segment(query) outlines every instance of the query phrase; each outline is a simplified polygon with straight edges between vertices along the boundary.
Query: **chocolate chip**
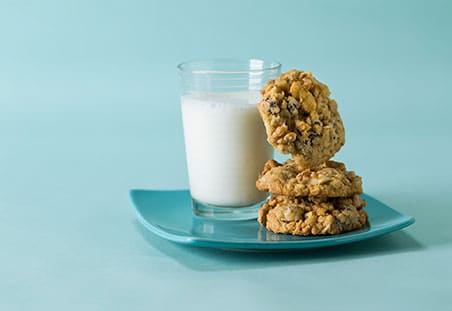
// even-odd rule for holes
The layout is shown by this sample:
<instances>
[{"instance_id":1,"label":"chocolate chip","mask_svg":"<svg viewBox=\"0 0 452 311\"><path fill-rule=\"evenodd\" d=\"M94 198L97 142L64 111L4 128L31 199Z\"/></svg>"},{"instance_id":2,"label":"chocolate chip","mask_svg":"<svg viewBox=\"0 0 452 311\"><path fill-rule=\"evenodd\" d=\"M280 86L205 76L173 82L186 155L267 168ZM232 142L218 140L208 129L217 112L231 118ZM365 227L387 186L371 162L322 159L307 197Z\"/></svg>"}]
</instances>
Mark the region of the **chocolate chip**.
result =
<instances>
[{"instance_id":1,"label":"chocolate chip","mask_svg":"<svg viewBox=\"0 0 452 311\"><path fill-rule=\"evenodd\" d=\"M287 107L289 111L293 114L297 114L299 109L300 105L296 99L292 97L289 97Z\"/></svg>"},{"instance_id":2,"label":"chocolate chip","mask_svg":"<svg viewBox=\"0 0 452 311\"><path fill-rule=\"evenodd\" d=\"M288 105L288 109L292 114L298 112L297 108L298 108L296 104L293 102L289 102Z\"/></svg>"},{"instance_id":3,"label":"chocolate chip","mask_svg":"<svg viewBox=\"0 0 452 311\"><path fill-rule=\"evenodd\" d=\"M267 98L264 100L270 104L276 101L272 98Z\"/></svg>"},{"instance_id":4,"label":"chocolate chip","mask_svg":"<svg viewBox=\"0 0 452 311\"><path fill-rule=\"evenodd\" d=\"M313 120L312 123L313 125L317 125L322 126L323 125L321 121L317 119L315 120Z\"/></svg>"},{"instance_id":5,"label":"chocolate chip","mask_svg":"<svg viewBox=\"0 0 452 311\"><path fill-rule=\"evenodd\" d=\"M310 132L308 136L308 137L311 141L315 138L320 136L320 134L314 132Z\"/></svg>"},{"instance_id":6,"label":"chocolate chip","mask_svg":"<svg viewBox=\"0 0 452 311\"><path fill-rule=\"evenodd\" d=\"M309 133L309 134L307 139L303 139L301 142L303 145L308 146L312 146L313 142L313 141L316 137L320 137L320 134L313 132Z\"/></svg>"},{"instance_id":7,"label":"chocolate chip","mask_svg":"<svg viewBox=\"0 0 452 311\"><path fill-rule=\"evenodd\" d=\"M269 103L269 106L268 111L273 114L276 114L280 112L280 108L277 101L271 98L268 98L264 100Z\"/></svg>"}]
</instances>

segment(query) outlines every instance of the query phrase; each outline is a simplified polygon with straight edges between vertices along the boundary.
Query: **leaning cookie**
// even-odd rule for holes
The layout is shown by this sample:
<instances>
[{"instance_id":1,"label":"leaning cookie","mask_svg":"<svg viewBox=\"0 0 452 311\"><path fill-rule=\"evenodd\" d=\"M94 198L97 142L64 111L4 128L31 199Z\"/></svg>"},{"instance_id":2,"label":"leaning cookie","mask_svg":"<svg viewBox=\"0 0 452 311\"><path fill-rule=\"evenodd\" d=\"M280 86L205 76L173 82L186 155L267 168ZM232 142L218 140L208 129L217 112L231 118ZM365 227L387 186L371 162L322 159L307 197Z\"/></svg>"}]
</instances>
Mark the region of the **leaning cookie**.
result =
<instances>
[{"instance_id":1,"label":"leaning cookie","mask_svg":"<svg viewBox=\"0 0 452 311\"><path fill-rule=\"evenodd\" d=\"M362 228L366 223L368 218L367 213L363 210L366 202L357 195L349 198L338 198L318 202L314 199L288 197L286 196L274 196L270 198L268 202L263 205L258 214L258 222L265 227L271 232L296 235L331 235L338 234Z\"/></svg>"},{"instance_id":2,"label":"leaning cookie","mask_svg":"<svg viewBox=\"0 0 452 311\"><path fill-rule=\"evenodd\" d=\"M263 98L257 106L266 129L268 142L281 152L286 154L290 152L297 163L305 167L314 167L324 162L333 156L342 146L345 142L345 130L335 101L329 97L330 93L328 87L314 78L310 72L292 70L280 75L277 79L268 81L262 92Z\"/></svg>"},{"instance_id":3,"label":"leaning cookie","mask_svg":"<svg viewBox=\"0 0 452 311\"><path fill-rule=\"evenodd\" d=\"M282 164L270 159L265 165L263 170L256 181L256 186L259 190L276 194L290 196L329 197L348 197L353 195L362 193L362 182L361 177L356 175L353 171L347 171L345 166L342 162L328 161L314 168L301 168L291 159Z\"/></svg>"}]
</instances>

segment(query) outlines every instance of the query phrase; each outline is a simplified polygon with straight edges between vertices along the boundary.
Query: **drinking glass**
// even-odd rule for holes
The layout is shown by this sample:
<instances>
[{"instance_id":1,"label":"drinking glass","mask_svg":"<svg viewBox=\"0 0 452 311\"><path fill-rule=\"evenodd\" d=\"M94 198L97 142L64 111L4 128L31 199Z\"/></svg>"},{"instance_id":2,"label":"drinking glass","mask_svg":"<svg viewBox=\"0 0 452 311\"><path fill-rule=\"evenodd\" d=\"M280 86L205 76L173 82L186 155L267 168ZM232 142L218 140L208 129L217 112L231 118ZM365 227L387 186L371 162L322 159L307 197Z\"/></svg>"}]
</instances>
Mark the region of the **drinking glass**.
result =
<instances>
[{"instance_id":1,"label":"drinking glass","mask_svg":"<svg viewBox=\"0 0 452 311\"><path fill-rule=\"evenodd\" d=\"M256 190L255 182L266 161L272 158L273 150L266 140L265 129L256 105L261 99L260 91L268 80L276 78L279 74L281 65L276 62L254 59L248 60L218 59L180 63L178 67L180 81L182 114L187 165L193 210L196 215L218 219L231 220L251 219L256 217L256 212L261 202L266 199L267 194Z\"/></svg>"}]
</instances>

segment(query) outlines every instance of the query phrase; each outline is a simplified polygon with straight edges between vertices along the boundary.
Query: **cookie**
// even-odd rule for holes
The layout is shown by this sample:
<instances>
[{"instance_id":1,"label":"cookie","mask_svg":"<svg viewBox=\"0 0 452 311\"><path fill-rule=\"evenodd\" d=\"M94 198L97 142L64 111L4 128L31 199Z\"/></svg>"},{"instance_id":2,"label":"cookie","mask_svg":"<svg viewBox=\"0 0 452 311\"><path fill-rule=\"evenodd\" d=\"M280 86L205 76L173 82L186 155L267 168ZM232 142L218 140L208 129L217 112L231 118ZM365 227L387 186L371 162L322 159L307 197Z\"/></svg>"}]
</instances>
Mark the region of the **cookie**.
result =
<instances>
[{"instance_id":1,"label":"cookie","mask_svg":"<svg viewBox=\"0 0 452 311\"><path fill-rule=\"evenodd\" d=\"M272 160L267 161L262 172L259 176L256 182L256 187L260 190L274 194L290 196L329 197L347 197L363 192L361 177L356 175L353 171L347 171L344 164L336 161L328 161L314 168L310 168L302 169L291 159L282 164Z\"/></svg>"},{"instance_id":2,"label":"cookie","mask_svg":"<svg viewBox=\"0 0 452 311\"><path fill-rule=\"evenodd\" d=\"M298 235L331 235L338 234L362 228L366 224L368 216L364 209L366 202L357 195L347 198L336 198L324 200L320 199L290 197L277 195L270 198L267 203L264 203L258 214L258 219L259 223L271 231L275 233Z\"/></svg>"},{"instance_id":3,"label":"cookie","mask_svg":"<svg viewBox=\"0 0 452 311\"><path fill-rule=\"evenodd\" d=\"M292 70L282 74L274 80L268 81L261 93L263 97L259 103L258 108L266 129L268 142L276 149L285 154L290 153L298 164L304 167L315 167L331 158L345 143L345 130L335 101L330 98L330 92L327 86L314 78L310 72Z\"/></svg>"}]
</instances>

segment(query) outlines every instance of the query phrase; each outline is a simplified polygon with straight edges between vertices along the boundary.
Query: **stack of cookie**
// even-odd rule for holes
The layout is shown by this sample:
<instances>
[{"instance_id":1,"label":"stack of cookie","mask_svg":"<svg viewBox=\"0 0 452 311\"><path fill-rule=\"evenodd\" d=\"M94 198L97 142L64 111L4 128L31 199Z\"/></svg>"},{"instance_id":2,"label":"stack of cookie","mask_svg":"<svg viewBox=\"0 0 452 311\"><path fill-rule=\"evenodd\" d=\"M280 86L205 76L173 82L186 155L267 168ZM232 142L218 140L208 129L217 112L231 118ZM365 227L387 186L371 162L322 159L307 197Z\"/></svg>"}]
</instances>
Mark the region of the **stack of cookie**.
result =
<instances>
[{"instance_id":1,"label":"stack of cookie","mask_svg":"<svg viewBox=\"0 0 452 311\"><path fill-rule=\"evenodd\" d=\"M363 192L361 178L351 171L347 171L344 164L328 160L345 144L345 130L336 103L330 96L329 88L317 80L308 72L292 70L267 83L262 91L263 99L257 106L264 122L269 143L282 153L290 153L293 157L282 164L272 160L267 162L256 183L257 188L262 191L270 192L272 195L259 211L258 221L269 230L278 233L301 235L318 235L337 234L362 228L367 221L367 214L364 210L366 203L359 195Z\"/></svg>"}]
</instances>

